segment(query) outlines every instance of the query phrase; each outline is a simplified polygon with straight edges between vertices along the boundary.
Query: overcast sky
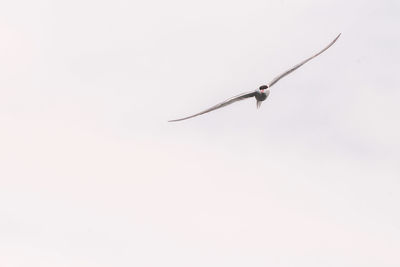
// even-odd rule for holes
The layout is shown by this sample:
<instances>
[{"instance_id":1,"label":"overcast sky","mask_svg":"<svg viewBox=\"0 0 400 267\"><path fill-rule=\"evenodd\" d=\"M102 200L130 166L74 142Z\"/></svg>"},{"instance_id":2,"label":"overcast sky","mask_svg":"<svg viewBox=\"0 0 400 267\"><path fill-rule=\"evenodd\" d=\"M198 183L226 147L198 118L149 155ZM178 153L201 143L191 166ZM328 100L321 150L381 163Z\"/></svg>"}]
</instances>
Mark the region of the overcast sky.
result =
<instances>
[{"instance_id":1,"label":"overcast sky","mask_svg":"<svg viewBox=\"0 0 400 267\"><path fill-rule=\"evenodd\" d=\"M396 0L366 1L357 0L205 1L169 0L133 1L123 0L19 1L3 0L0 4L0 267L115 266L204 266L351 267L400 266L400 104L400 33L400 2ZM166 121L197 112L239 93L254 90L288 68L323 48L341 31L342 37L328 51L277 83L259 110L251 99L193 119L173 124Z\"/></svg>"}]
</instances>

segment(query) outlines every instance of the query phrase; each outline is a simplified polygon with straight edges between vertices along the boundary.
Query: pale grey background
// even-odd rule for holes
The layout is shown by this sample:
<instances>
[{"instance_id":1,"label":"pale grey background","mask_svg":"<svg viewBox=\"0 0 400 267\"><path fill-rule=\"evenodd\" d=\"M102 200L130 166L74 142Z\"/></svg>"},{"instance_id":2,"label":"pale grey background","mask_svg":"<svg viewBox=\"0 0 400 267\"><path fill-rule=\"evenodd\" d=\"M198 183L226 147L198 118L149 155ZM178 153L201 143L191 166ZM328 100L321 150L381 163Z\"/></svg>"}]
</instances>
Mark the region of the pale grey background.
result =
<instances>
[{"instance_id":1,"label":"pale grey background","mask_svg":"<svg viewBox=\"0 0 400 267\"><path fill-rule=\"evenodd\" d=\"M396 0L372 1L355 0L247 1L126 1L20 1L2 0L0 9L0 267L31 266L288 266L400 266L400 159L399 92L400 2ZM327 45L340 31L343 35L331 49L274 86L268 99L258 111L252 99L179 124L168 124L167 120L197 112L233 95L256 88L284 70Z\"/></svg>"}]
</instances>

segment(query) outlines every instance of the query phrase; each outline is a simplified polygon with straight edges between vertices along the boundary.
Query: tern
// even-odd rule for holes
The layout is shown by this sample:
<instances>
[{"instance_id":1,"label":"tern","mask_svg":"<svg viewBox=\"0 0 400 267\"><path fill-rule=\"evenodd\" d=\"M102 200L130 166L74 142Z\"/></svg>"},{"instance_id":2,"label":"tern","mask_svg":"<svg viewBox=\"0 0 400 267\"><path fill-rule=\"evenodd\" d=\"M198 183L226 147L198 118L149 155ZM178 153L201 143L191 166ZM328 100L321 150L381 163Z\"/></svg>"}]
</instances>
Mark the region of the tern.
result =
<instances>
[{"instance_id":1,"label":"tern","mask_svg":"<svg viewBox=\"0 0 400 267\"><path fill-rule=\"evenodd\" d=\"M257 90L244 93L235 96L230 98L203 111L186 117L168 121L171 122L175 122L184 120L192 118L215 110L226 106L238 101L253 97L256 99L256 105L258 109L264 100L266 100L270 93L270 88L275 84L281 79L296 70L309 61L321 54L333 45L337 41L341 34L341 32L335 39L324 48L320 51L312 56L306 59L289 69L277 76L271 81L265 85L261 85Z\"/></svg>"}]
</instances>

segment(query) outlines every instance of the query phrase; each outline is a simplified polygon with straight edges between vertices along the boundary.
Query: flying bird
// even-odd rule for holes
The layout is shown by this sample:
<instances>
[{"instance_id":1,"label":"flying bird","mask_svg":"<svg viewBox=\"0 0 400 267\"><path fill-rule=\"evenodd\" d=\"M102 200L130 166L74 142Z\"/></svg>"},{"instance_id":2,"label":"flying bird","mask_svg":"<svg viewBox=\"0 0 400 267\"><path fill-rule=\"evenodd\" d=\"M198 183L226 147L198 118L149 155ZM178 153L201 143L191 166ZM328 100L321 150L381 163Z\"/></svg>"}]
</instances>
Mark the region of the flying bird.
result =
<instances>
[{"instance_id":1,"label":"flying bird","mask_svg":"<svg viewBox=\"0 0 400 267\"><path fill-rule=\"evenodd\" d=\"M271 81L266 85L261 85L258 90L248 92L232 97L201 112L197 113L193 115L182 118L168 121L171 122L175 122L184 120L192 118L212 111L226 106L238 101L240 101L248 98L255 97L256 103L257 108L259 108L264 100L266 100L270 93L270 88L281 79L294 71L312 59L316 57L321 54L333 45L337 41L341 34L341 32L332 42L323 49L317 53L310 57L304 60L291 68L277 76Z\"/></svg>"}]
</instances>

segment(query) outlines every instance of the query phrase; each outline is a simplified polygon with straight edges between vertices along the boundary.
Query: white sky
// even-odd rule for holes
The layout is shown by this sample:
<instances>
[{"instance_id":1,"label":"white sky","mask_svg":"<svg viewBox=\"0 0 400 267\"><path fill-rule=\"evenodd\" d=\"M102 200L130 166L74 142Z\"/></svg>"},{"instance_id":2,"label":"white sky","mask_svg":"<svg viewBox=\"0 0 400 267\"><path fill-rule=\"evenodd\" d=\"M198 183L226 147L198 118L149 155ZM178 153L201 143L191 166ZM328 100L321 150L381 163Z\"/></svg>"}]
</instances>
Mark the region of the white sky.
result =
<instances>
[{"instance_id":1,"label":"white sky","mask_svg":"<svg viewBox=\"0 0 400 267\"><path fill-rule=\"evenodd\" d=\"M3 0L0 6L0 267L30 266L174 266L302 266L306 267L333 266L400 266L400 129L399 122L400 2L396 0L368 1L354 0L254 1L159 1L89 1L19 1ZM171 124L165 121L197 112L233 95L254 89L328 44L340 31L343 35L332 48L274 86L270 96L258 111L252 99L181 123Z\"/></svg>"}]
</instances>

